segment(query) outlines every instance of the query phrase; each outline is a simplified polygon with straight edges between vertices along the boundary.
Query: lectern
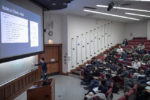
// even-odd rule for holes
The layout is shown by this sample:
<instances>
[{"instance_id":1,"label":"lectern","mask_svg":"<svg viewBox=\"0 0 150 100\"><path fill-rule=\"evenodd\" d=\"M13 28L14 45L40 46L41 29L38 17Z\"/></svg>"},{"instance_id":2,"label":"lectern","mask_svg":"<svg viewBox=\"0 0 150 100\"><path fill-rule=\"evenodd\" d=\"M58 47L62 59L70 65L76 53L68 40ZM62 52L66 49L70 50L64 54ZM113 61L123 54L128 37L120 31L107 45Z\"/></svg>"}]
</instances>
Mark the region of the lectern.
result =
<instances>
[{"instance_id":1,"label":"lectern","mask_svg":"<svg viewBox=\"0 0 150 100\"><path fill-rule=\"evenodd\" d=\"M48 79L46 82L42 81L35 82L33 86L27 90L27 100L55 100L55 83L54 79Z\"/></svg>"}]
</instances>

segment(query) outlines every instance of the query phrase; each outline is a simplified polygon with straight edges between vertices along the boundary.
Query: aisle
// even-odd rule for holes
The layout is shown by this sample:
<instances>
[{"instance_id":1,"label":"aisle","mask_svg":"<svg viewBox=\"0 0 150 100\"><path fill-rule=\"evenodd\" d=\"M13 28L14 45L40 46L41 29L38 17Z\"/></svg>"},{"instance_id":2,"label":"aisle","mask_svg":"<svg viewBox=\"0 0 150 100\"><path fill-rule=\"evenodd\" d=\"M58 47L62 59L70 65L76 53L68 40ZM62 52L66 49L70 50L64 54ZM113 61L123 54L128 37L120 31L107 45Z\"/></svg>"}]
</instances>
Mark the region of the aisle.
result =
<instances>
[{"instance_id":1,"label":"aisle","mask_svg":"<svg viewBox=\"0 0 150 100\"><path fill-rule=\"evenodd\" d=\"M85 92L87 92L82 88L84 87L80 85L80 81L81 81L79 78L71 75L72 76L57 75L52 77L55 79L56 86L55 87L55 98L56 96L55 100L83 100Z\"/></svg>"}]
</instances>

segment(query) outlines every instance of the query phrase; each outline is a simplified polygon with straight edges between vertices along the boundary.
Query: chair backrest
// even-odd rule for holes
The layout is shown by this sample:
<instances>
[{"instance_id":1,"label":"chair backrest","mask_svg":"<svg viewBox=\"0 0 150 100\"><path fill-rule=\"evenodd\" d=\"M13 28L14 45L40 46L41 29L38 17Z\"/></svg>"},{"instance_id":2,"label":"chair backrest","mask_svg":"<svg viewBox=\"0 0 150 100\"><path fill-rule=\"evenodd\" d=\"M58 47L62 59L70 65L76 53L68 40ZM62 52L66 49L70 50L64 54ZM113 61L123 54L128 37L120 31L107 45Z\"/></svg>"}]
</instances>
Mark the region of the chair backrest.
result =
<instances>
[{"instance_id":1,"label":"chair backrest","mask_svg":"<svg viewBox=\"0 0 150 100\"><path fill-rule=\"evenodd\" d=\"M93 100L98 100L98 97L97 96L92 99Z\"/></svg>"},{"instance_id":2,"label":"chair backrest","mask_svg":"<svg viewBox=\"0 0 150 100\"><path fill-rule=\"evenodd\" d=\"M138 86L136 83L133 88L134 92L134 99L136 99L136 95Z\"/></svg>"},{"instance_id":3,"label":"chair backrest","mask_svg":"<svg viewBox=\"0 0 150 100\"><path fill-rule=\"evenodd\" d=\"M100 76L103 80L104 76L104 75L101 71L100 73Z\"/></svg>"},{"instance_id":4,"label":"chair backrest","mask_svg":"<svg viewBox=\"0 0 150 100\"><path fill-rule=\"evenodd\" d=\"M129 100L134 100L135 96L134 94L134 90L132 89L130 89L128 93L126 95L126 99Z\"/></svg>"},{"instance_id":5,"label":"chair backrest","mask_svg":"<svg viewBox=\"0 0 150 100\"><path fill-rule=\"evenodd\" d=\"M111 81L110 88L113 88L114 83L115 82Z\"/></svg>"},{"instance_id":6,"label":"chair backrest","mask_svg":"<svg viewBox=\"0 0 150 100\"><path fill-rule=\"evenodd\" d=\"M106 94L107 100L111 100L112 98L112 88L108 88L110 89L106 92L105 96Z\"/></svg>"},{"instance_id":7,"label":"chair backrest","mask_svg":"<svg viewBox=\"0 0 150 100\"><path fill-rule=\"evenodd\" d=\"M126 98L127 97L123 96L122 97L117 100L126 100Z\"/></svg>"}]
</instances>

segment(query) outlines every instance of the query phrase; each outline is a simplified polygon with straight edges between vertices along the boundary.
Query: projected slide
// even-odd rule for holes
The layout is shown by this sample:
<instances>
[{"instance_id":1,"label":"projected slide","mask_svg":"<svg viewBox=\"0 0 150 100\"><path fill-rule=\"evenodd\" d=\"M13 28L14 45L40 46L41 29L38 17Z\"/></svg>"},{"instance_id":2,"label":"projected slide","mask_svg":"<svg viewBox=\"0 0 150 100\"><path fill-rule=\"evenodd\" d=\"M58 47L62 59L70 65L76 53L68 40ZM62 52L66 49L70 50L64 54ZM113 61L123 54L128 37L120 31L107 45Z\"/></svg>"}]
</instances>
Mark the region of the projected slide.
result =
<instances>
[{"instance_id":1,"label":"projected slide","mask_svg":"<svg viewBox=\"0 0 150 100\"><path fill-rule=\"evenodd\" d=\"M0 63L24 57L37 54L43 52L44 50L43 38L43 34L42 15L39 13L32 12L19 6L12 3L7 0L0 0Z\"/></svg>"},{"instance_id":2,"label":"projected slide","mask_svg":"<svg viewBox=\"0 0 150 100\"><path fill-rule=\"evenodd\" d=\"M31 47L35 47L38 46L38 42L39 44L38 39L38 23L31 21L30 22L30 39L31 43L30 41L31 45L30 43Z\"/></svg>"},{"instance_id":3,"label":"projected slide","mask_svg":"<svg viewBox=\"0 0 150 100\"><path fill-rule=\"evenodd\" d=\"M27 20L23 18L17 17L13 15L8 14L3 12L1 12L1 43L27 43L28 41L28 20Z\"/></svg>"}]
</instances>

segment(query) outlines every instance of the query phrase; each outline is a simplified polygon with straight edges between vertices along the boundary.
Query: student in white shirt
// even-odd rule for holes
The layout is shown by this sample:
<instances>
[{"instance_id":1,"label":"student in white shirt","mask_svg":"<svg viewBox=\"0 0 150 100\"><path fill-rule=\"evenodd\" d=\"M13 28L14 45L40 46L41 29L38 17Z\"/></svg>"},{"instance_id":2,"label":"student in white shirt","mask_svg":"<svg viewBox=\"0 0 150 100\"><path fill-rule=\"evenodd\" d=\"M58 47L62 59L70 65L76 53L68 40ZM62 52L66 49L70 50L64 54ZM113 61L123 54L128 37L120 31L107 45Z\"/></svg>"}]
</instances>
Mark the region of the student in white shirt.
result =
<instances>
[{"instance_id":1,"label":"student in white shirt","mask_svg":"<svg viewBox=\"0 0 150 100\"><path fill-rule=\"evenodd\" d=\"M123 50L120 45L119 48L118 47L117 51L120 55L123 51Z\"/></svg>"},{"instance_id":2,"label":"student in white shirt","mask_svg":"<svg viewBox=\"0 0 150 100\"><path fill-rule=\"evenodd\" d=\"M132 62L132 67L135 69L139 69L141 66L141 62L136 59L134 59L136 60Z\"/></svg>"}]
</instances>

